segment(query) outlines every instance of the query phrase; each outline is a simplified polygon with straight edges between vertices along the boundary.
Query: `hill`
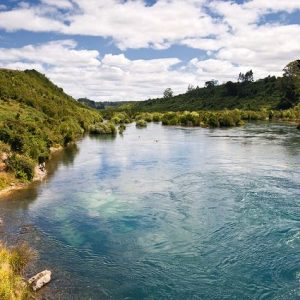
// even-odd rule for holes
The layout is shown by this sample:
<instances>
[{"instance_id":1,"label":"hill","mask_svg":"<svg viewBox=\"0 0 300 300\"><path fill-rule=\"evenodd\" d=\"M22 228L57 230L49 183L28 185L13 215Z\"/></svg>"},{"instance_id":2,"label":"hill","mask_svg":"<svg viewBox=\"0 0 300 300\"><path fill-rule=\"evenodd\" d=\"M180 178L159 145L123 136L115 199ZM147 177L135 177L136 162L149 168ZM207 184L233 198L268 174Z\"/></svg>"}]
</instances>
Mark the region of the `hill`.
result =
<instances>
[{"instance_id":1,"label":"hill","mask_svg":"<svg viewBox=\"0 0 300 300\"><path fill-rule=\"evenodd\" d=\"M33 169L36 164L44 162L49 156L51 147L57 147L65 145L73 141L81 135L93 124L101 120L101 115L97 112L79 103L54 84L42 74L34 70L18 71L4 69L0 69L0 189L6 186L11 179L12 175L21 180L31 180L33 177Z\"/></svg>"},{"instance_id":2,"label":"hill","mask_svg":"<svg viewBox=\"0 0 300 300\"><path fill-rule=\"evenodd\" d=\"M170 89L166 89L163 98L151 99L144 101L112 102L105 105L105 108L121 110L130 106L131 110L149 112L178 111L213 110L236 109L248 110L275 109L288 109L293 107L299 102L300 96L300 59L289 63L283 70L285 74L281 77L269 76L265 78L254 81L254 75L252 69L244 74L240 73L237 82L229 81L220 85L214 80L207 81L204 87L189 87L186 93L174 96Z\"/></svg>"},{"instance_id":3,"label":"hill","mask_svg":"<svg viewBox=\"0 0 300 300\"><path fill-rule=\"evenodd\" d=\"M87 98L79 98L77 101L89 107L96 109L115 108L120 106L123 105L132 104L137 103L134 101L123 101L119 102L107 101L97 101L91 100Z\"/></svg>"},{"instance_id":4,"label":"hill","mask_svg":"<svg viewBox=\"0 0 300 300\"><path fill-rule=\"evenodd\" d=\"M251 70L244 74L240 73L238 82L229 81L223 84L219 85L213 80L206 82L203 88L195 87L197 88L190 87L186 93L174 96L166 89L164 98L152 99L146 101L138 102L134 105L135 109L139 111L173 111L196 110L212 110L235 109L250 110L271 109L288 109L293 107L299 103L300 95L300 59L288 64L284 69L284 77L279 77L271 76L255 81L253 79L253 74Z\"/></svg>"}]
</instances>

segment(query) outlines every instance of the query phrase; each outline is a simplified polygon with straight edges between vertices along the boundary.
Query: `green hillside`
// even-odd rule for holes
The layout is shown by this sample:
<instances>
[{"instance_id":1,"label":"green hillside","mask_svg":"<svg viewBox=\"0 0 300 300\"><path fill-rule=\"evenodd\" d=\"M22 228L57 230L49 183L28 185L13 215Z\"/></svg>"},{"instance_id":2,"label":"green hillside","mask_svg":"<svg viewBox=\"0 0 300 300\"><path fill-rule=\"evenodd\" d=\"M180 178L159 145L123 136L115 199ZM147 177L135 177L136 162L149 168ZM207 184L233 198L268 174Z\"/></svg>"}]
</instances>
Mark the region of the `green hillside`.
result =
<instances>
[{"instance_id":1,"label":"green hillside","mask_svg":"<svg viewBox=\"0 0 300 300\"><path fill-rule=\"evenodd\" d=\"M43 75L34 70L16 71L4 69L0 69L0 155L0 167L2 166L0 177L0 189L4 187L9 180L5 171L23 180L31 180L33 176L33 167L38 162L44 162L49 156L51 147L55 147L62 146L75 140L93 124L102 120L101 115L97 112L79 103L71 97L64 93L62 89L56 86Z\"/></svg>"},{"instance_id":2,"label":"green hillside","mask_svg":"<svg viewBox=\"0 0 300 300\"><path fill-rule=\"evenodd\" d=\"M286 109L290 108L296 104L298 100L290 104L289 101L285 102L285 95L286 91L284 87L285 83L283 78L269 77L253 82L244 82L240 83L228 82L224 84L216 86L200 88L198 87L187 92L187 93L168 98L162 98L144 101L136 103L134 106L138 111L173 111L196 110L218 110L229 109L258 110L263 108L270 109Z\"/></svg>"}]
</instances>

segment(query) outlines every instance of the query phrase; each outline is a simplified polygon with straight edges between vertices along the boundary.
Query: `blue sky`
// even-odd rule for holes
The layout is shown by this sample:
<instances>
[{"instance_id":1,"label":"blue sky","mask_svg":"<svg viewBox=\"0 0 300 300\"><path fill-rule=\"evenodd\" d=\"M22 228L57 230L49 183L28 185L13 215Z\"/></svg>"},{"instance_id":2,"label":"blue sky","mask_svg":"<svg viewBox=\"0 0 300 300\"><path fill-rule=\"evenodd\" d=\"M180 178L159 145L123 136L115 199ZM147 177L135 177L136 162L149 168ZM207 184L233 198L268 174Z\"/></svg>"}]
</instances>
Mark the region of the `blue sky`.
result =
<instances>
[{"instance_id":1,"label":"blue sky","mask_svg":"<svg viewBox=\"0 0 300 300\"><path fill-rule=\"evenodd\" d=\"M251 0L247 1L213 0L160 0L156 1L78 0L32 0L28 1L2 0L0 4L0 67L19 69L34 68L44 73L57 84L74 97L88 97L95 100L104 101L140 100L161 96L165 88L170 87L177 93L184 92L189 84L202 86L206 80L216 79L222 82L236 79L238 73L253 69L256 79L270 74L280 76L283 68L290 60L299 59L300 38L300 0Z\"/></svg>"}]
</instances>

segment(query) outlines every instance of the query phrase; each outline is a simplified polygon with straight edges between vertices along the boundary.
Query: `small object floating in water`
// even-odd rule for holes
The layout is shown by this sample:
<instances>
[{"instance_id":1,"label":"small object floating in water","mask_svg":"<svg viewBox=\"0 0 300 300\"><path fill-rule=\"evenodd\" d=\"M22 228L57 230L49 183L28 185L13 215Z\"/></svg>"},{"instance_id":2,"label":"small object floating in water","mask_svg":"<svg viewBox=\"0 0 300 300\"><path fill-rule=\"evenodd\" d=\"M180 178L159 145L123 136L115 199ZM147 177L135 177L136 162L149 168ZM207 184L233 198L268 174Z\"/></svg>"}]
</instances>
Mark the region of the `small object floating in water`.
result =
<instances>
[{"instance_id":1,"label":"small object floating in water","mask_svg":"<svg viewBox=\"0 0 300 300\"><path fill-rule=\"evenodd\" d=\"M47 270L45 270L41 272L30 278L28 281L29 284L33 290L34 291L36 291L40 289L51 281L51 271Z\"/></svg>"}]
</instances>

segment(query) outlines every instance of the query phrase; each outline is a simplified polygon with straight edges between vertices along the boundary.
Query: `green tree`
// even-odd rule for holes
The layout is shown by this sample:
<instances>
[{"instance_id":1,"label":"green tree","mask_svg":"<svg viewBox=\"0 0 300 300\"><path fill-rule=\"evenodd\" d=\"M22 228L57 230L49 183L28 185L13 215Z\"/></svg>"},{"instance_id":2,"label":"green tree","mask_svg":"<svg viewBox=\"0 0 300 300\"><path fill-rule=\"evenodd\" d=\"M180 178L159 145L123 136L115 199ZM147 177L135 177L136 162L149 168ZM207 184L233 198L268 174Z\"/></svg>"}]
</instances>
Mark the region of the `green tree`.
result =
<instances>
[{"instance_id":1,"label":"green tree","mask_svg":"<svg viewBox=\"0 0 300 300\"><path fill-rule=\"evenodd\" d=\"M218 83L218 81L213 79L209 81L206 81L205 83L205 87L208 88L214 88Z\"/></svg>"},{"instance_id":2,"label":"green tree","mask_svg":"<svg viewBox=\"0 0 300 300\"><path fill-rule=\"evenodd\" d=\"M291 62L283 69L283 77L281 81L281 87L283 96L278 106L279 109L287 109L293 107L299 102L300 86L300 60L296 60Z\"/></svg>"},{"instance_id":3,"label":"green tree","mask_svg":"<svg viewBox=\"0 0 300 300\"><path fill-rule=\"evenodd\" d=\"M163 94L163 97L166 99L172 98L173 96L173 92L171 88L167 88L167 90L166 88Z\"/></svg>"}]
</instances>

